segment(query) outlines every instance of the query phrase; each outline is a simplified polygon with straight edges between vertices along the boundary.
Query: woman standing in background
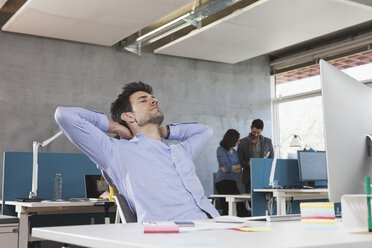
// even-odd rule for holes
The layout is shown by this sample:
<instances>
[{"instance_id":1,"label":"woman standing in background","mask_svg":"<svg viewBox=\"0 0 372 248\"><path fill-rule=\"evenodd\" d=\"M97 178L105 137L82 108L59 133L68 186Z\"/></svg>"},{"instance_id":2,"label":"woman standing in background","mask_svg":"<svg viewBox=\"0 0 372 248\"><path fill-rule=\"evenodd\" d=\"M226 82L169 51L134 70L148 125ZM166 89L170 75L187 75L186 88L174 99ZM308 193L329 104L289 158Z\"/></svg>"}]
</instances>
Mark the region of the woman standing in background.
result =
<instances>
[{"instance_id":1,"label":"woman standing in background","mask_svg":"<svg viewBox=\"0 0 372 248\"><path fill-rule=\"evenodd\" d=\"M216 176L215 186L218 194L240 194L236 182L236 174L240 174L241 168L237 152L234 147L238 145L240 136L239 132L234 129L229 129L225 134L223 138L220 142L220 145L217 149L217 159L219 166ZM244 203L237 203L237 210L238 216L246 216L247 212L245 208ZM222 211L223 209L222 215L228 215L228 207L225 198L221 198L223 205Z\"/></svg>"}]
</instances>

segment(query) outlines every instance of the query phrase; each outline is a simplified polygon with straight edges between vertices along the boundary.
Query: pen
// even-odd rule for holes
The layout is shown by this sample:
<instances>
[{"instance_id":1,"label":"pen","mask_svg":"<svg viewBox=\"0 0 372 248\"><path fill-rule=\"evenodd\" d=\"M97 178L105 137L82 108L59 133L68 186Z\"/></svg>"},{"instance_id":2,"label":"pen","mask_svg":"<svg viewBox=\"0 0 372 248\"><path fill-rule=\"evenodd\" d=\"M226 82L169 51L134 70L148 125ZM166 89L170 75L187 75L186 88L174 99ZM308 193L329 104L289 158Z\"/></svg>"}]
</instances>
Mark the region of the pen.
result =
<instances>
[{"instance_id":1,"label":"pen","mask_svg":"<svg viewBox=\"0 0 372 248\"><path fill-rule=\"evenodd\" d=\"M369 232L372 232L372 225L371 208L371 200L370 193L371 195L370 182L370 177L368 176L365 177L366 188L367 200L368 216L368 228Z\"/></svg>"}]
</instances>

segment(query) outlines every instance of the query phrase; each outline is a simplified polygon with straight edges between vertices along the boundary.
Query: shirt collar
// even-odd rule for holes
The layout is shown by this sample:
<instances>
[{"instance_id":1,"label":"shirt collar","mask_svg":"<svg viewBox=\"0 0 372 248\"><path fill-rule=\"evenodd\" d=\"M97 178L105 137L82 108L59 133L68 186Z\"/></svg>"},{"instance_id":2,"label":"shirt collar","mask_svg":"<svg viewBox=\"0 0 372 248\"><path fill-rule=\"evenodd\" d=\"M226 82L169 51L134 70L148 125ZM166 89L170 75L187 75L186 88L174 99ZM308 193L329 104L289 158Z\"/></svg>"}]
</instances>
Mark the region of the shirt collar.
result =
<instances>
[{"instance_id":1,"label":"shirt collar","mask_svg":"<svg viewBox=\"0 0 372 248\"><path fill-rule=\"evenodd\" d=\"M139 132L131 139L131 141L136 142L140 141L141 140L147 140L154 141L158 142L158 140L151 139ZM161 138L161 142L165 144L166 144L165 141L165 139L163 138Z\"/></svg>"}]
</instances>

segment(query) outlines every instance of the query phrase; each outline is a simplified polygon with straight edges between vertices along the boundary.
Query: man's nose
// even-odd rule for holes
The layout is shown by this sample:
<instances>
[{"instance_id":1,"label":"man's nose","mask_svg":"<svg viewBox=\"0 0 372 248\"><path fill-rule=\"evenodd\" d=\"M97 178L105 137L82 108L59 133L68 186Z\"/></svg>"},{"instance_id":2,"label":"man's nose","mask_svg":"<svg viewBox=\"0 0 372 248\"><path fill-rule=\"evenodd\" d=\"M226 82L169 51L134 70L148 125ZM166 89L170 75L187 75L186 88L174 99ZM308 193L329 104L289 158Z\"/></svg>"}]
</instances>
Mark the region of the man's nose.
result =
<instances>
[{"instance_id":1,"label":"man's nose","mask_svg":"<svg viewBox=\"0 0 372 248\"><path fill-rule=\"evenodd\" d=\"M153 98L152 102L150 103L153 105L158 105L158 99L157 98Z\"/></svg>"}]
</instances>

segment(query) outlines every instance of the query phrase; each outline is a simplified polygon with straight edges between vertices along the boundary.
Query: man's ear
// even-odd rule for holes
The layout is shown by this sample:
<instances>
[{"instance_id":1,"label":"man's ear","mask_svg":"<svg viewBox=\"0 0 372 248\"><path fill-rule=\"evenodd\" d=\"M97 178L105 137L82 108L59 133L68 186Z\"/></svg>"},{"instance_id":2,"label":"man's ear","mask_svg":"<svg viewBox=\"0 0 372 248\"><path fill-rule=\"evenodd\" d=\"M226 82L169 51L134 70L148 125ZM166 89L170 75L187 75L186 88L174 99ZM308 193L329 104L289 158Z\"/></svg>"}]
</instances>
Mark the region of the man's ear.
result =
<instances>
[{"instance_id":1,"label":"man's ear","mask_svg":"<svg viewBox=\"0 0 372 248\"><path fill-rule=\"evenodd\" d=\"M121 114L121 119L126 122L129 123L134 123L135 121L135 119L132 112L126 112Z\"/></svg>"}]
</instances>

